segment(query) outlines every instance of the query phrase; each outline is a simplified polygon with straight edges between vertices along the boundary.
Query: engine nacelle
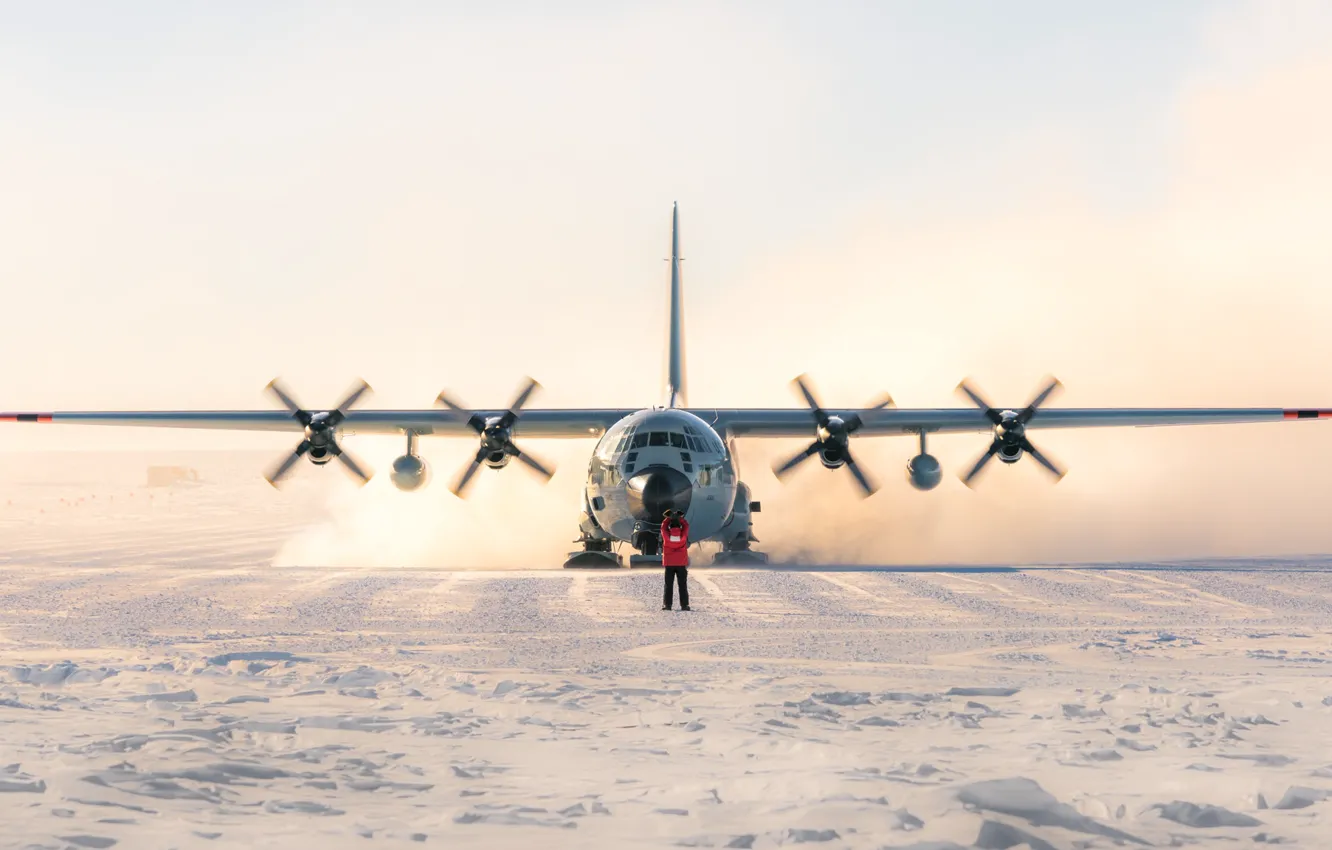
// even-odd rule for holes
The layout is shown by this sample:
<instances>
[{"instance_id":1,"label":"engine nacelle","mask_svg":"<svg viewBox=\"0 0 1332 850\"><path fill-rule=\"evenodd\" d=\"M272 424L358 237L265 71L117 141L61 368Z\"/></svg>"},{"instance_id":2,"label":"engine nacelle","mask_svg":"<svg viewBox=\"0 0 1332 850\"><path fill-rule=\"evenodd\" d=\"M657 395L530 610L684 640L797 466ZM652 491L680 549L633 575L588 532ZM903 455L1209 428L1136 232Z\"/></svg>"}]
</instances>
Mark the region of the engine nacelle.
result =
<instances>
[{"instance_id":1,"label":"engine nacelle","mask_svg":"<svg viewBox=\"0 0 1332 850\"><path fill-rule=\"evenodd\" d=\"M1012 464L1018 462L1021 458L1024 452L1020 446L1011 444L1002 444L997 454L998 459L1007 464Z\"/></svg>"},{"instance_id":2,"label":"engine nacelle","mask_svg":"<svg viewBox=\"0 0 1332 850\"><path fill-rule=\"evenodd\" d=\"M920 454L910 459L907 464L906 471L909 482L915 489L923 491L932 490L940 484L942 477L942 467L937 458L929 454Z\"/></svg>"},{"instance_id":3,"label":"engine nacelle","mask_svg":"<svg viewBox=\"0 0 1332 850\"><path fill-rule=\"evenodd\" d=\"M305 456L310 462L316 465L322 465L330 462L334 456L330 450L326 447L312 447L307 451Z\"/></svg>"},{"instance_id":4,"label":"engine nacelle","mask_svg":"<svg viewBox=\"0 0 1332 850\"><path fill-rule=\"evenodd\" d=\"M483 462L488 467L492 469L500 469L506 466L511 459L510 455L503 451L493 451L486 456Z\"/></svg>"},{"instance_id":5,"label":"engine nacelle","mask_svg":"<svg viewBox=\"0 0 1332 850\"><path fill-rule=\"evenodd\" d=\"M845 452L843 447L833 444L824 444L819 453L819 458L824 467L831 469L836 469L842 467L845 463Z\"/></svg>"},{"instance_id":6,"label":"engine nacelle","mask_svg":"<svg viewBox=\"0 0 1332 850\"><path fill-rule=\"evenodd\" d=\"M408 454L396 458L393 462L390 475L392 482L399 490L408 492L418 490L427 484L429 480L429 465L420 457L413 454Z\"/></svg>"}]
</instances>

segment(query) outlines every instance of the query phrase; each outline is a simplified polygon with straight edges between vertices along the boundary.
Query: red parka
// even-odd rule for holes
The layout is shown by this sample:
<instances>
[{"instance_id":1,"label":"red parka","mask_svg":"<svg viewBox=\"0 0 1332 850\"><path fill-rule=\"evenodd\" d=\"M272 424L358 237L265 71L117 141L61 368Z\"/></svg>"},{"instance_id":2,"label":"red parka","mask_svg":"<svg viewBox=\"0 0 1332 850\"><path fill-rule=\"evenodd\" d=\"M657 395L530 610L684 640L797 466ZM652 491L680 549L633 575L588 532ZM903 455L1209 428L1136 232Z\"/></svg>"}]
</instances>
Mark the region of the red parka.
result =
<instances>
[{"instance_id":1,"label":"red parka","mask_svg":"<svg viewBox=\"0 0 1332 850\"><path fill-rule=\"evenodd\" d=\"M688 534L689 526L687 521L681 517L678 526L672 527L670 518L664 520L661 526L662 554L662 563L664 567L687 567L689 563L688 556L689 539Z\"/></svg>"}]
</instances>

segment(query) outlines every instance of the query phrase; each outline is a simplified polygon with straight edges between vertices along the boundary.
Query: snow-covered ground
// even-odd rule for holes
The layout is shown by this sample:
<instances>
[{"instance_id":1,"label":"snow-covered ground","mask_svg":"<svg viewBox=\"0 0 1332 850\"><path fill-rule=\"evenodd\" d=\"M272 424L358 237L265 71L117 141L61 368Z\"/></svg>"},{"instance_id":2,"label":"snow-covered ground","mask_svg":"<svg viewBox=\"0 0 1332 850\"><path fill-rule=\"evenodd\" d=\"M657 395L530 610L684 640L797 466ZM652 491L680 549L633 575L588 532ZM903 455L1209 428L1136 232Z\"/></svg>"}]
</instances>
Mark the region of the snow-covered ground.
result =
<instances>
[{"instance_id":1,"label":"snow-covered ground","mask_svg":"<svg viewBox=\"0 0 1332 850\"><path fill-rule=\"evenodd\" d=\"M659 572L473 571L269 567L276 548L319 509L259 507L216 482L170 495L114 481L71 481L12 492L0 535L0 842L5 847L743 847L1092 848L1122 846L1329 846L1332 781L1332 566L1308 560L1216 564L1217 569L1088 569L1050 565L1019 571L691 570L692 612L661 612Z\"/></svg>"}]
</instances>

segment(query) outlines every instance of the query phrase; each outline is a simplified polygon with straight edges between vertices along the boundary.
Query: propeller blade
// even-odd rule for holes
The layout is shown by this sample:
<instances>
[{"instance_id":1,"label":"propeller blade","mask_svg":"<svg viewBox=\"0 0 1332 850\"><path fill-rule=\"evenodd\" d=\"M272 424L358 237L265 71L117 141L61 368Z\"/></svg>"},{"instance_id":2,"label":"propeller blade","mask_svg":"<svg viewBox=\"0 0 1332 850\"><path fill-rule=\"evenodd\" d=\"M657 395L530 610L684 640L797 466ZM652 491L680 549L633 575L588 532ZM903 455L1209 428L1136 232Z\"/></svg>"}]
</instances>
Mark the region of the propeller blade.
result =
<instances>
[{"instance_id":1,"label":"propeller blade","mask_svg":"<svg viewBox=\"0 0 1332 850\"><path fill-rule=\"evenodd\" d=\"M823 424L824 416L823 408L816 398L809 384L809 380L807 375L803 374L794 378L792 383L802 396L821 424Z\"/></svg>"},{"instance_id":2,"label":"propeller blade","mask_svg":"<svg viewBox=\"0 0 1332 850\"><path fill-rule=\"evenodd\" d=\"M877 491L877 486L873 484L865 472L856 463L848 449L844 454L846 467L855 478L860 485L866 498L873 495Z\"/></svg>"},{"instance_id":3,"label":"propeller blade","mask_svg":"<svg viewBox=\"0 0 1332 850\"><path fill-rule=\"evenodd\" d=\"M1021 423L1026 424L1032 417L1041 404L1054 392L1063 386L1056 378L1051 377L1049 382L1045 388L1033 399L1025 409L1020 412L1018 418Z\"/></svg>"},{"instance_id":4,"label":"propeller blade","mask_svg":"<svg viewBox=\"0 0 1332 850\"><path fill-rule=\"evenodd\" d=\"M971 488L973 479L976 477L999 449L999 444L996 440L988 447L986 451L978 460L973 467L962 479L963 483L967 486Z\"/></svg>"},{"instance_id":5,"label":"propeller blade","mask_svg":"<svg viewBox=\"0 0 1332 850\"><path fill-rule=\"evenodd\" d=\"M435 401L447 410L455 421L462 422L466 424L479 434L483 433L485 428L485 419L459 404L444 392L441 392Z\"/></svg>"},{"instance_id":6,"label":"propeller blade","mask_svg":"<svg viewBox=\"0 0 1332 850\"><path fill-rule=\"evenodd\" d=\"M809 446L790 458L786 463L774 466L773 471L775 476L781 478L795 467L820 450L822 444L817 441L813 441Z\"/></svg>"},{"instance_id":7,"label":"propeller blade","mask_svg":"<svg viewBox=\"0 0 1332 850\"><path fill-rule=\"evenodd\" d=\"M446 391L441 391L437 397L436 402L437 403L456 415L459 420L465 420L471 416L471 411L455 401L448 395Z\"/></svg>"},{"instance_id":8,"label":"propeller blade","mask_svg":"<svg viewBox=\"0 0 1332 850\"><path fill-rule=\"evenodd\" d=\"M535 379L529 377L526 385L519 393L508 408L508 411L516 415L523 407L534 391L540 389L541 385Z\"/></svg>"},{"instance_id":9,"label":"propeller blade","mask_svg":"<svg viewBox=\"0 0 1332 850\"><path fill-rule=\"evenodd\" d=\"M341 402L333 410L346 411L352 408L367 392L371 392L371 388L369 384L362 379L358 379L358 381L350 388Z\"/></svg>"},{"instance_id":10,"label":"propeller blade","mask_svg":"<svg viewBox=\"0 0 1332 850\"><path fill-rule=\"evenodd\" d=\"M962 392L978 407L985 413L986 417L996 424L1000 422L1002 418L999 411L992 406L969 381L964 379L956 389Z\"/></svg>"},{"instance_id":11,"label":"propeller blade","mask_svg":"<svg viewBox=\"0 0 1332 850\"><path fill-rule=\"evenodd\" d=\"M303 440L291 454L287 456L264 477L275 489L282 480L286 478L293 466L311 447L309 440Z\"/></svg>"},{"instance_id":12,"label":"propeller blade","mask_svg":"<svg viewBox=\"0 0 1332 850\"><path fill-rule=\"evenodd\" d=\"M1055 476L1056 482L1060 480L1065 476L1066 472L1062 467L1054 462L1037 449L1026 437L1023 437L1021 444L1023 450Z\"/></svg>"},{"instance_id":13,"label":"propeller blade","mask_svg":"<svg viewBox=\"0 0 1332 850\"><path fill-rule=\"evenodd\" d=\"M884 393L875 404L869 406L865 409L869 411L875 411L887 408L896 408L896 404L891 395Z\"/></svg>"},{"instance_id":14,"label":"propeller blade","mask_svg":"<svg viewBox=\"0 0 1332 850\"><path fill-rule=\"evenodd\" d=\"M277 399L280 404L294 414L300 413L302 409L291 394L287 390L279 378L275 378L264 388Z\"/></svg>"},{"instance_id":15,"label":"propeller blade","mask_svg":"<svg viewBox=\"0 0 1332 850\"><path fill-rule=\"evenodd\" d=\"M506 447L506 451L548 481L553 477L554 472L546 465L531 455L523 452L511 442Z\"/></svg>"},{"instance_id":16,"label":"propeller blade","mask_svg":"<svg viewBox=\"0 0 1332 850\"><path fill-rule=\"evenodd\" d=\"M364 486L372 477L373 473L367 472L364 466L359 462L347 451L335 445L332 450L334 454L342 463L349 473L357 479L360 486Z\"/></svg>"},{"instance_id":17,"label":"propeller blade","mask_svg":"<svg viewBox=\"0 0 1332 850\"><path fill-rule=\"evenodd\" d=\"M463 471L454 485L451 489L455 496L463 499L465 490L488 453L486 449L482 448L477 453L472 461Z\"/></svg>"}]
</instances>

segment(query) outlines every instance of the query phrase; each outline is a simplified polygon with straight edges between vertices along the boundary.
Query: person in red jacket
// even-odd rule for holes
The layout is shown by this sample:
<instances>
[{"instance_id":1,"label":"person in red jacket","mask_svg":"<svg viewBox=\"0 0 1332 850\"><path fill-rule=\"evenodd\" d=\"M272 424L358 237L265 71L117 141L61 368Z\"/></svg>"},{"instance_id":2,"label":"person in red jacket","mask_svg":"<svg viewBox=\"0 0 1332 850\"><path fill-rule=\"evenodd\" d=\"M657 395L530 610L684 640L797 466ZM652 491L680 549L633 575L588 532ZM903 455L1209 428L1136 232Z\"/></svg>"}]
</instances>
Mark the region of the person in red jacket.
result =
<instances>
[{"instance_id":1,"label":"person in red jacket","mask_svg":"<svg viewBox=\"0 0 1332 850\"><path fill-rule=\"evenodd\" d=\"M665 581L663 610L672 610L673 583L678 582L681 611L690 611L687 584L688 550L689 542L688 531L690 526L680 511L668 511L661 527L662 562L665 569Z\"/></svg>"}]
</instances>

